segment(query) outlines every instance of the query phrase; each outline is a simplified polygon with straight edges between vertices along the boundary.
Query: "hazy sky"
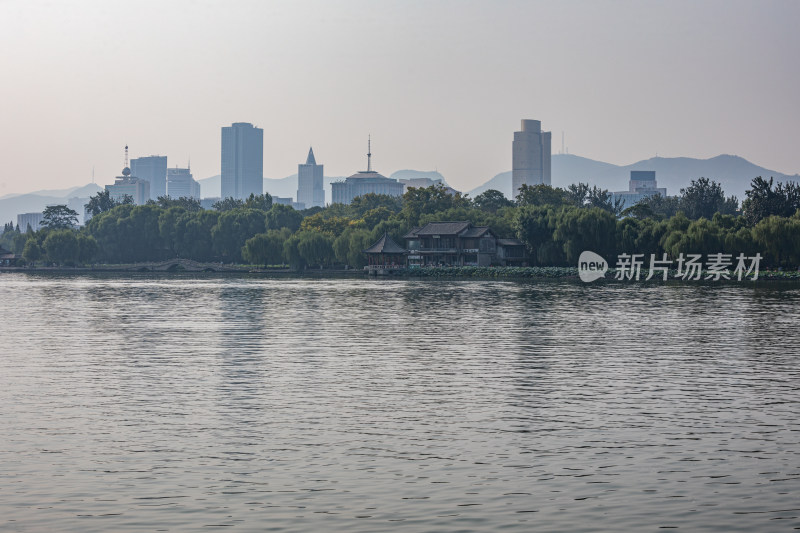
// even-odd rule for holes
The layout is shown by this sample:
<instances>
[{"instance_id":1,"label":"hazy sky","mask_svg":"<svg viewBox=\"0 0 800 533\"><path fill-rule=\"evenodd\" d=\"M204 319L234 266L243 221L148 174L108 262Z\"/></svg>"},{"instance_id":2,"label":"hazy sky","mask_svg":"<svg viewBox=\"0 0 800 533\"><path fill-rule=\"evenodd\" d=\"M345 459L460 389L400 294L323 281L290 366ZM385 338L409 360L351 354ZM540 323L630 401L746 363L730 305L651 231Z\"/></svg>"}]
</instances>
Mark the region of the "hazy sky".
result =
<instances>
[{"instance_id":1,"label":"hazy sky","mask_svg":"<svg viewBox=\"0 0 800 533\"><path fill-rule=\"evenodd\" d=\"M131 156L167 154L170 166L185 166L189 157L196 180L220 173L220 127L242 120L264 128L264 177L279 178L295 173L311 145L327 176L348 175L365 168L366 136L372 134L373 168L386 175L398 169L439 170L452 185L465 191L511 167L511 140L521 118L538 118L553 135L553 154L560 151L562 130L570 153L617 164L627 164L656 155L706 158L729 152L783 173L799 171L800 1L675 1L664 2L550 1L188 1L74 1L0 0L0 195L88 184L94 166L97 184L111 183L122 167L124 145L129 144Z\"/></svg>"}]
</instances>

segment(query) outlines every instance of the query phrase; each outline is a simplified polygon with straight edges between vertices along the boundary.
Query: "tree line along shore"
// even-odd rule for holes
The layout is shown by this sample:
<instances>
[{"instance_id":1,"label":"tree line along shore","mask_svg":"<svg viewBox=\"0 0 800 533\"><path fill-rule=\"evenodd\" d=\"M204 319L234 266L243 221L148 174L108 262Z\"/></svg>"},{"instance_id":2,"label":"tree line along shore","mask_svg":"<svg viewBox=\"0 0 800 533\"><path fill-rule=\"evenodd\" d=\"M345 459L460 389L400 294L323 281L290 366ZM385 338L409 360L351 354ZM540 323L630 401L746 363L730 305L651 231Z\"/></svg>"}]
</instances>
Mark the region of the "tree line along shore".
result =
<instances>
[{"instance_id":1,"label":"tree line along shore","mask_svg":"<svg viewBox=\"0 0 800 533\"><path fill-rule=\"evenodd\" d=\"M8 222L0 238L1 247L21 256L20 264L30 266L70 266L131 264L164 261L174 258L257 267L282 266L292 269L361 269L368 261L362 251L386 233L399 242L412 229L431 222L464 220L478 226L488 226L500 238L519 238L527 247L529 271L517 270L519 277L572 275L581 252L588 249L608 258L624 253L677 257L681 254L762 254L761 269L796 271L800 263L800 185L755 178L741 203L734 197L726 197L719 183L703 178L695 180L676 197L651 196L624 210L607 191L579 183L563 189L544 185L524 186L513 202L494 189L472 198L460 193L450 194L443 187L411 188L401 197L370 194L355 198L351 205L337 204L298 211L287 205L274 204L270 195L252 196L246 200L224 199L207 211L195 199L163 197L136 207L127 199L116 201L104 191L92 197L86 209L93 215L83 228L76 228L77 214L63 205L46 208L42 229L27 232ZM514 270L455 268L416 274L497 277L513 275Z\"/></svg>"}]
</instances>

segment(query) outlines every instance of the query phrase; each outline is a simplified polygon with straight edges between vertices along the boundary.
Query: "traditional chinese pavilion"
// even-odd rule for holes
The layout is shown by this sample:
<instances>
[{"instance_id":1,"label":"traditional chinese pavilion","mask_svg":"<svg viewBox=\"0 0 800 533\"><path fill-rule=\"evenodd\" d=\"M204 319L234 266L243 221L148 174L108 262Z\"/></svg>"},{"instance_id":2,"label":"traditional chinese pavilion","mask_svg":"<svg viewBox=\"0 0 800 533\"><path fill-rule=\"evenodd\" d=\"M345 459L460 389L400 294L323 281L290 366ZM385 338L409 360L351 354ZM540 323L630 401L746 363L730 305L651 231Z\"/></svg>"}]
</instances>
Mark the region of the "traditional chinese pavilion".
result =
<instances>
[{"instance_id":1,"label":"traditional chinese pavilion","mask_svg":"<svg viewBox=\"0 0 800 533\"><path fill-rule=\"evenodd\" d=\"M365 268L368 272L376 274L389 274L395 271L406 269L406 257L408 250L398 245L386 232L380 239L368 248L362 251L368 257L368 264Z\"/></svg>"}]
</instances>

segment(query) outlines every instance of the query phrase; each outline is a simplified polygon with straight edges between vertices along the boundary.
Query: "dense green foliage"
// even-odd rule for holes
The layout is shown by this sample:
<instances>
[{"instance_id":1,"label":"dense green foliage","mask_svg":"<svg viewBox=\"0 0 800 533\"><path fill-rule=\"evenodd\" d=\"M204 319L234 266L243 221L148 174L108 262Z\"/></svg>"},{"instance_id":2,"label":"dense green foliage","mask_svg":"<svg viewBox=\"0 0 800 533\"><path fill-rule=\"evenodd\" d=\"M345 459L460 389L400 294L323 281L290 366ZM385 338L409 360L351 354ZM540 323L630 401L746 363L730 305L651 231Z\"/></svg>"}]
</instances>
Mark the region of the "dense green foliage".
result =
<instances>
[{"instance_id":1,"label":"dense green foliage","mask_svg":"<svg viewBox=\"0 0 800 533\"><path fill-rule=\"evenodd\" d=\"M96 216L103 212L107 211L119 205L133 204L133 198L129 195L125 195L121 201L116 200L110 196L110 193L107 189L99 192L94 196L90 198L89 202L85 206L86 211L92 216Z\"/></svg>"},{"instance_id":2,"label":"dense green foliage","mask_svg":"<svg viewBox=\"0 0 800 533\"><path fill-rule=\"evenodd\" d=\"M756 177L751 184L752 189L748 191L747 197L742 205L743 214L748 223L753 225L770 216L790 217L800 209L800 185L791 182L786 184L778 183L773 190L773 179L765 180L760 177Z\"/></svg>"},{"instance_id":3,"label":"dense green foliage","mask_svg":"<svg viewBox=\"0 0 800 533\"><path fill-rule=\"evenodd\" d=\"M23 256L27 263L74 264L158 261L179 257L206 262L245 263L261 267L288 265L293 268L362 267L367 261L362 251L386 233L401 245L406 232L429 222L467 220L475 225L488 226L501 238L520 238L528 248L531 269L520 274L561 272L540 269L574 267L581 252L589 249L612 261L620 253L667 255L729 253L762 254L762 266L796 269L800 262L800 188L793 183L776 185L759 177L754 179L740 212L735 197L726 198L719 184L704 178L696 179L675 198L651 197L623 211L607 191L580 183L564 189L541 185L522 188L514 202L507 199L499 191L489 190L472 199L462 194L450 195L444 187L411 188L401 197L370 194L355 199L350 205L338 204L298 211L287 205L273 204L270 195L252 196L245 201L229 199L218 202L212 210L204 210L196 200L161 198L141 206L113 202L104 191L97 194L86 207L96 215L80 230L73 229L69 213L60 206L50 215L51 227L25 233L7 223L0 238L0 245Z\"/></svg>"},{"instance_id":4,"label":"dense green foliage","mask_svg":"<svg viewBox=\"0 0 800 533\"><path fill-rule=\"evenodd\" d=\"M78 213L64 205L53 205L45 208L43 212L43 218L41 224L43 228L54 229L73 228L78 226Z\"/></svg>"}]
</instances>

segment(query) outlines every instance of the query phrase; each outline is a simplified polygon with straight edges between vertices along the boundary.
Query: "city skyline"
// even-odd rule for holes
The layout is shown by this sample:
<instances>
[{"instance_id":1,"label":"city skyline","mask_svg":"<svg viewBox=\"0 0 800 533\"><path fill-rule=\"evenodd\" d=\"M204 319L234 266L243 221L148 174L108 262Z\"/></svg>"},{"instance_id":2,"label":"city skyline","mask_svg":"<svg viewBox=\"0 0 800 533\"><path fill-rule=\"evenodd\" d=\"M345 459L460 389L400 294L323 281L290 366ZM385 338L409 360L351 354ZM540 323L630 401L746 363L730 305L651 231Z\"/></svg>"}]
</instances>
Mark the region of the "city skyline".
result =
<instances>
[{"instance_id":1,"label":"city skyline","mask_svg":"<svg viewBox=\"0 0 800 533\"><path fill-rule=\"evenodd\" d=\"M17 52L0 57L7 82L0 89L0 96L9 103L0 122L0 141L5 147L0 174L0 195L88 184L94 173L97 184L109 184L119 172L119 147L129 144L134 155L165 154L181 162L190 159L198 180L220 174L218 128L236 121L248 121L264 129L264 178L281 178L295 173L298 157L312 145L330 175L347 176L357 169L364 136L372 133L377 166L388 173L405 168L441 171L456 189L469 190L499 172L511 170L510 142L521 117L539 119L554 136L553 155L560 153L562 132L570 153L622 165L657 155L706 158L729 152L786 174L800 173L800 156L794 148L800 105L791 93L800 79L792 57L800 42L791 25L800 16L800 5L788 2L600 2L404 3L320 2L119 4L84 1L67 6L8 0L0 5L0 44ZM137 29L137 39L121 39L132 27ZM171 90L176 81L190 91ZM301 28L305 39L294 39Z\"/></svg>"}]
</instances>

